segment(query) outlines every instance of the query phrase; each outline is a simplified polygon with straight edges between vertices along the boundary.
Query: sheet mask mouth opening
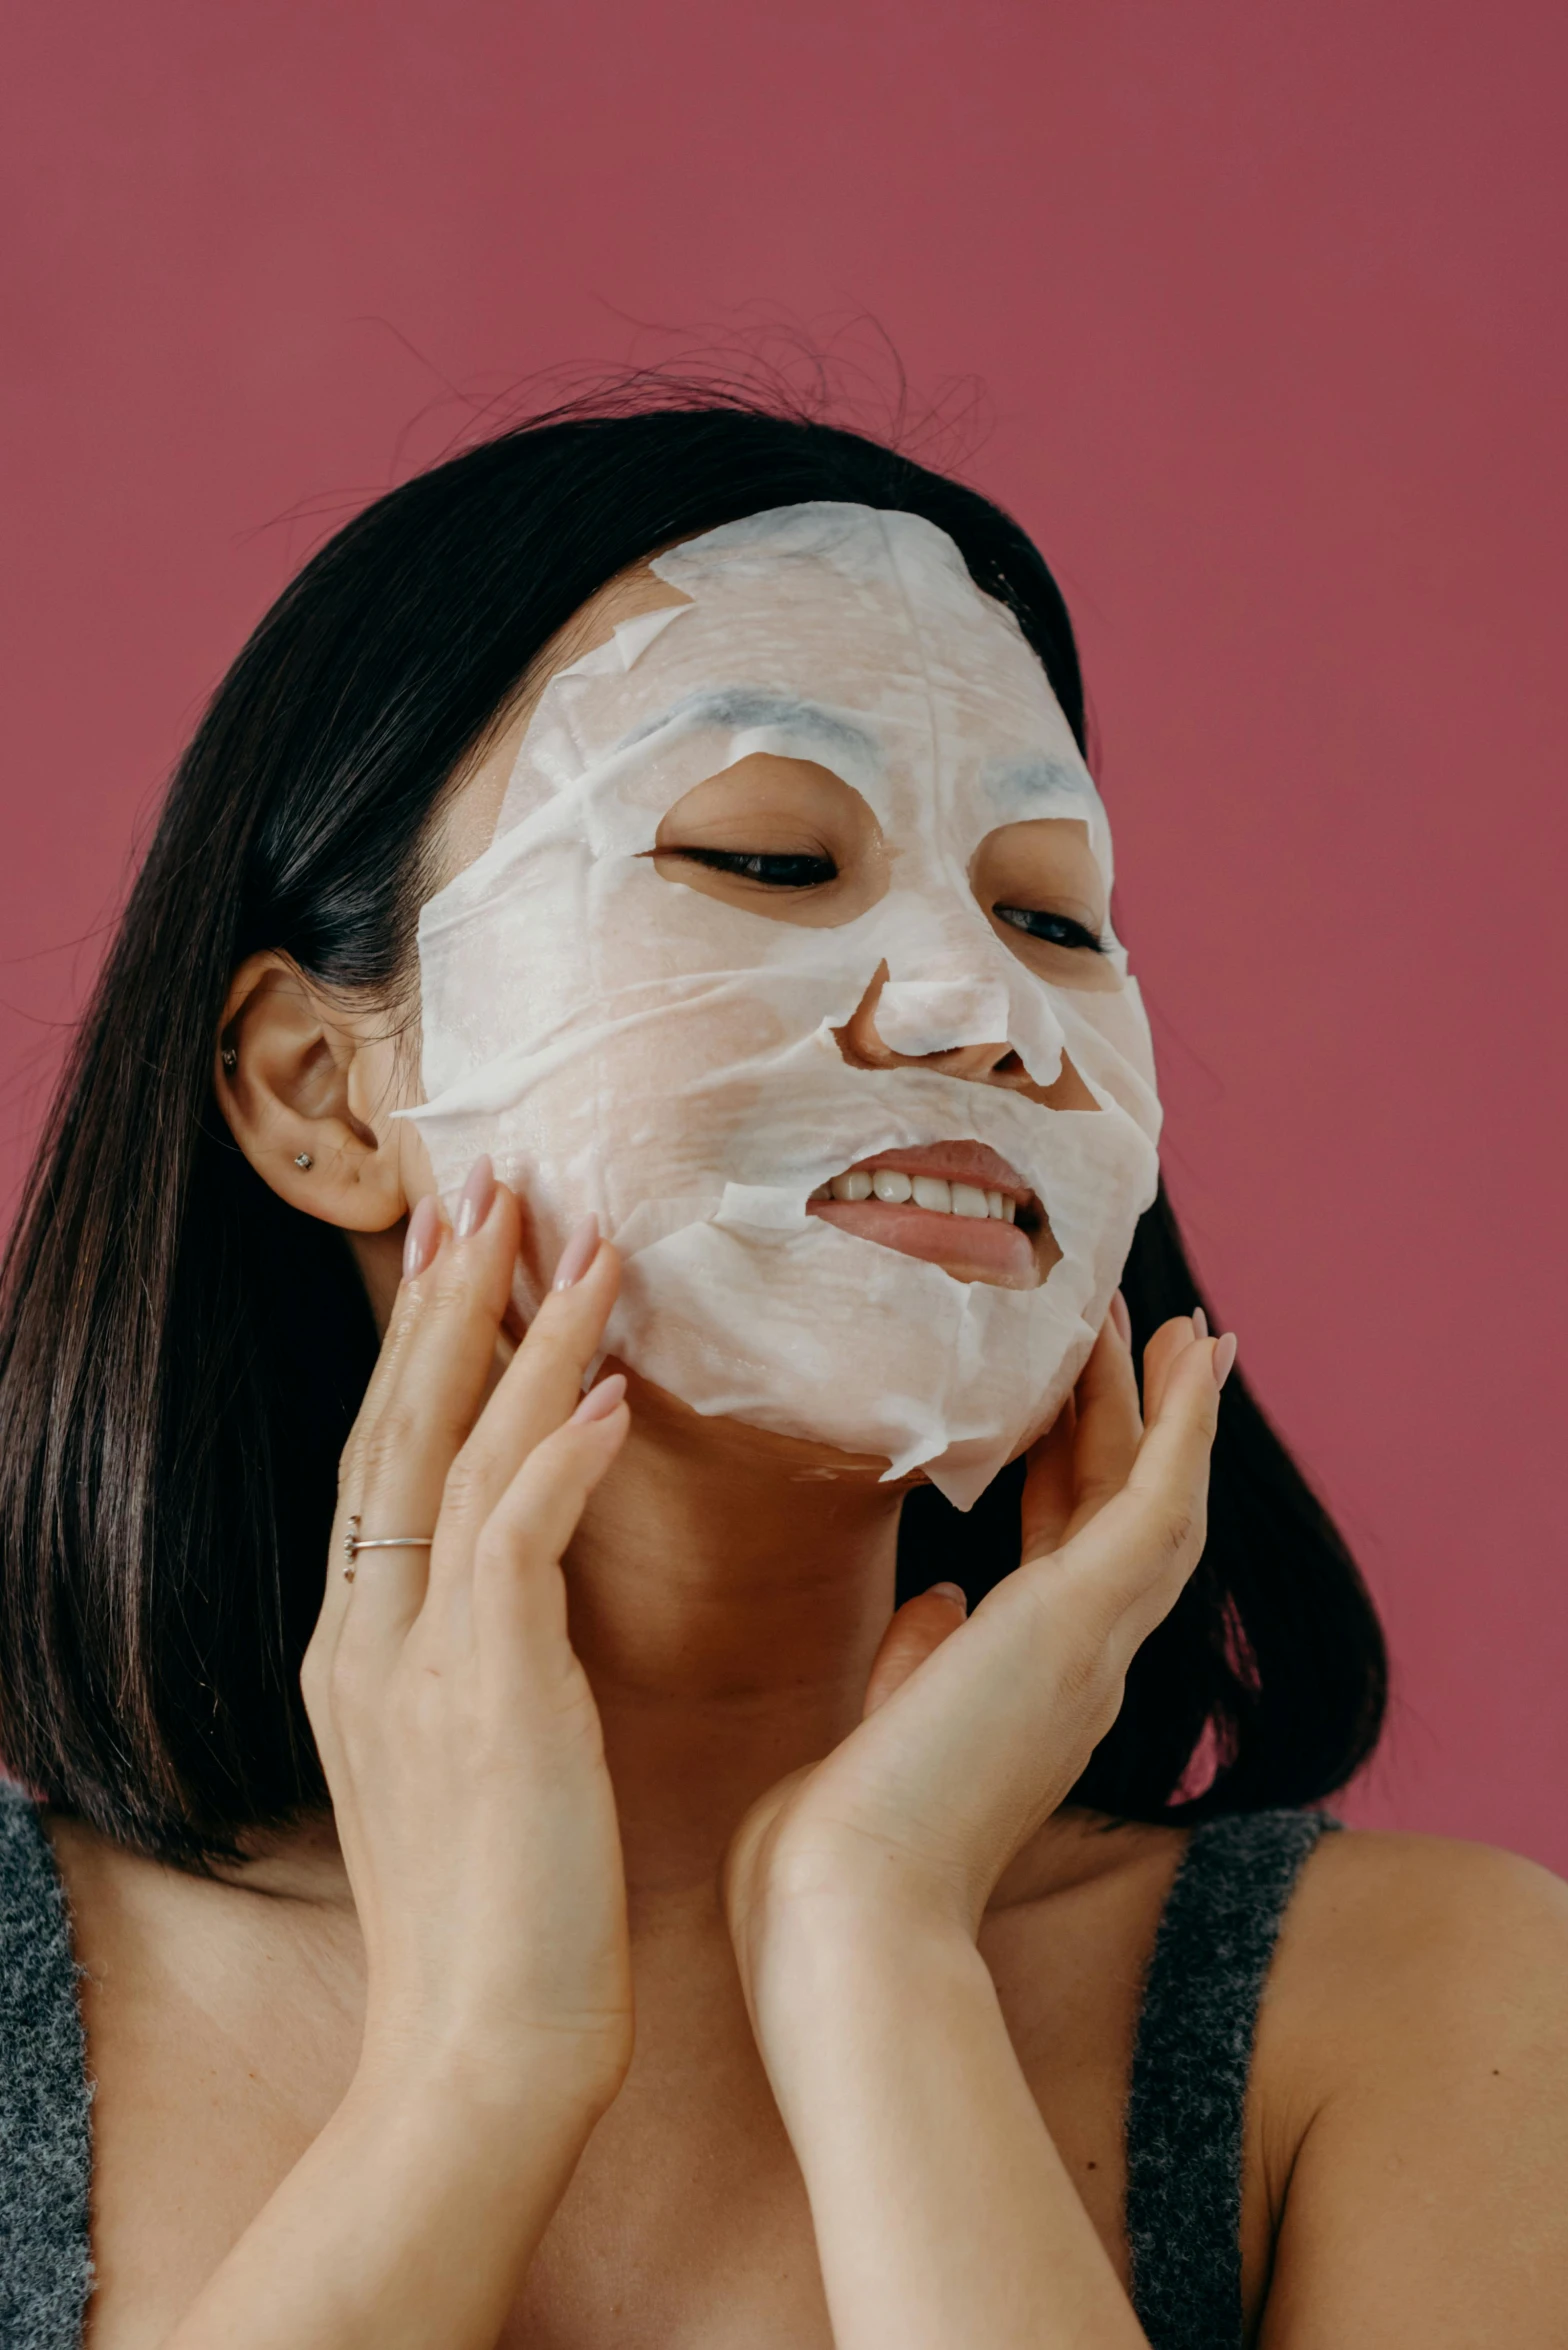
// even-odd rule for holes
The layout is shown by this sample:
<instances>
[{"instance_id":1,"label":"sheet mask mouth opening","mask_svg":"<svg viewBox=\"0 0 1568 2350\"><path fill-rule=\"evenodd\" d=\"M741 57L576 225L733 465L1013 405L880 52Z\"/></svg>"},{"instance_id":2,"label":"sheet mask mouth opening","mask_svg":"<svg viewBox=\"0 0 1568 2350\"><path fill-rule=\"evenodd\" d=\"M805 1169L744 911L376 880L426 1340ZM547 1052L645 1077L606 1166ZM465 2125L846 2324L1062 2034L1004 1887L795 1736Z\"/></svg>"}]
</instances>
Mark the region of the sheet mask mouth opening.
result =
<instances>
[{"instance_id":1,"label":"sheet mask mouth opening","mask_svg":"<svg viewBox=\"0 0 1568 2350\"><path fill-rule=\"evenodd\" d=\"M886 1151L860 1161L817 1187L807 1200L808 1211L857 1237L936 1263L961 1280L987 1280L1009 1287L1037 1287L1061 1255L1040 1200L1015 1169L996 1152L976 1142L954 1142Z\"/></svg>"}]
</instances>

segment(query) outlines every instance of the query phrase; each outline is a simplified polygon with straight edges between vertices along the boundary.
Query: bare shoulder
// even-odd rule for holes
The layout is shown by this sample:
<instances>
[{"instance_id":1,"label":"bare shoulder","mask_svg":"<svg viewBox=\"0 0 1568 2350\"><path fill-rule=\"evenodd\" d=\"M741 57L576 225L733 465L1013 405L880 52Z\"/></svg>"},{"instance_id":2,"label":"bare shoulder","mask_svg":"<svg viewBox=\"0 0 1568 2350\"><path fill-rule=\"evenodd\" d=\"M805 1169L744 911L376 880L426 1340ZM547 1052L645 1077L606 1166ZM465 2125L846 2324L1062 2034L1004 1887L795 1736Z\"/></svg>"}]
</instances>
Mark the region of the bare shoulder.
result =
<instances>
[{"instance_id":1,"label":"bare shoulder","mask_svg":"<svg viewBox=\"0 0 1568 2350\"><path fill-rule=\"evenodd\" d=\"M1385 2343L1554 2342L1568 2293L1568 1885L1529 1861L1492 1848L1421 1836L1352 1832L1325 1838L1308 1864L1286 1920L1259 2025L1252 2122L1277 2241L1263 2340L1274 2350L1332 2338Z\"/></svg>"},{"instance_id":2,"label":"bare shoulder","mask_svg":"<svg viewBox=\"0 0 1568 2350\"><path fill-rule=\"evenodd\" d=\"M1488 2035L1568 2029L1568 1884L1525 1858L1491 1847L1430 1836L1348 1831L1321 1840L1288 1913L1275 1970L1279 2005L1300 2010L1303 2027L1319 2031L1332 2012L1349 2032L1375 2031L1388 2051L1440 2029L1446 2036L1470 2027Z\"/></svg>"}]
</instances>

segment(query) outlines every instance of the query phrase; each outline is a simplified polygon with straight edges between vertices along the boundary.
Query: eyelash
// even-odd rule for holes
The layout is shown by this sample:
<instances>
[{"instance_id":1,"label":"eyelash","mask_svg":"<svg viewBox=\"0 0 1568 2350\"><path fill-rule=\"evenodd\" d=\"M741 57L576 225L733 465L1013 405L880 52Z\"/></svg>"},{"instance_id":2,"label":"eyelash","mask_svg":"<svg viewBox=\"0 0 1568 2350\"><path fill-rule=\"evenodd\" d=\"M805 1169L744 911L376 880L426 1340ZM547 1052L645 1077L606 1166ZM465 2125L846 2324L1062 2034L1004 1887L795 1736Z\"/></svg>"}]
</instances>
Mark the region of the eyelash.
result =
<instances>
[{"instance_id":1,"label":"eyelash","mask_svg":"<svg viewBox=\"0 0 1568 2350\"><path fill-rule=\"evenodd\" d=\"M816 887L837 878L837 868L830 859L795 854L687 849L676 852L681 857L714 870L730 873L768 888L794 890ZM1103 941L1070 917L1041 911L999 906L994 909L997 917L1040 941L1072 950L1104 954Z\"/></svg>"},{"instance_id":2,"label":"eyelash","mask_svg":"<svg viewBox=\"0 0 1568 2350\"><path fill-rule=\"evenodd\" d=\"M800 889L818 886L837 878L837 868L830 859L800 855L685 849L676 854L714 870L734 874L771 888Z\"/></svg>"},{"instance_id":3,"label":"eyelash","mask_svg":"<svg viewBox=\"0 0 1568 2350\"><path fill-rule=\"evenodd\" d=\"M1101 940L1071 918L1053 913L1010 907L997 906L994 910L997 918L1043 942L1075 950L1102 954L1106 951ZM1035 928L1036 924L1050 927Z\"/></svg>"}]
</instances>

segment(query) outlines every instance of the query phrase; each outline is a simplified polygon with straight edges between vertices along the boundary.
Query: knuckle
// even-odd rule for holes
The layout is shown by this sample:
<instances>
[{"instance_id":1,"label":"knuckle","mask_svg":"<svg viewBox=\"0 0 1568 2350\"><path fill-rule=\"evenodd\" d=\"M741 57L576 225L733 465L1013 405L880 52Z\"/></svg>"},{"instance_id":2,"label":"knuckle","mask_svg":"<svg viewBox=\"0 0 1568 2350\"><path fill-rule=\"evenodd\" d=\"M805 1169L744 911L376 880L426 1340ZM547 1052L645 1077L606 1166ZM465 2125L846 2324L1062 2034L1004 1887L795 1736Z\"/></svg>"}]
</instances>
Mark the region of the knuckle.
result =
<instances>
[{"instance_id":1,"label":"knuckle","mask_svg":"<svg viewBox=\"0 0 1568 2350\"><path fill-rule=\"evenodd\" d=\"M403 1397L392 1402L367 1438L360 1466L363 1488L407 1473L410 1464L438 1447L456 1451L468 1434L468 1426L448 1399L438 1394L418 1402Z\"/></svg>"},{"instance_id":2,"label":"knuckle","mask_svg":"<svg viewBox=\"0 0 1568 2350\"><path fill-rule=\"evenodd\" d=\"M402 1359L420 1345L440 1336L453 1320L465 1317L473 1308L476 1292L463 1266L445 1251L441 1262L413 1288L400 1291L383 1343L383 1356L392 1358L401 1370Z\"/></svg>"},{"instance_id":3,"label":"knuckle","mask_svg":"<svg viewBox=\"0 0 1568 2350\"><path fill-rule=\"evenodd\" d=\"M425 1319L438 1325L465 1318L475 1310L483 1293L475 1260L464 1251L443 1251L425 1305Z\"/></svg>"},{"instance_id":4,"label":"knuckle","mask_svg":"<svg viewBox=\"0 0 1568 2350\"><path fill-rule=\"evenodd\" d=\"M541 1511L541 1497L536 1494L515 1493L485 1521L475 1545L475 1575L516 1575L540 1556L551 1538L544 1520L550 1513Z\"/></svg>"},{"instance_id":5,"label":"knuckle","mask_svg":"<svg viewBox=\"0 0 1568 2350\"><path fill-rule=\"evenodd\" d=\"M1169 1501L1158 1515L1152 1531L1157 1564L1177 1564L1197 1547L1201 1547L1204 1531L1204 1514L1199 1504L1189 1496Z\"/></svg>"},{"instance_id":6,"label":"knuckle","mask_svg":"<svg viewBox=\"0 0 1568 2350\"><path fill-rule=\"evenodd\" d=\"M576 1377L588 1350L580 1339L558 1325L545 1324L541 1316L531 1328L524 1342L523 1350L532 1372L548 1376L558 1370L569 1371Z\"/></svg>"},{"instance_id":7,"label":"knuckle","mask_svg":"<svg viewBox=\"0 0 1568 2350\"><path fill-rule=\"evenodd\" d=\"M384 1331L380 1358L383 1365L395 1368L428 1316L430 1301L428 1294L406 1288L399 1291Z\"/></svg>"},{"instance_id":8,"label":"knuckle","mask_svg":"<svg viewBox=\"0 0 1568 2350\"><path fill-rule=\"evenodd\" d=\"M362 1459L363 1474L367 1483L375 1481L406 1462L411 1449L425 1433L421 1418L406 1401L391 1404L366 1439Z\"/></svg>"},{"instance_id":9,"label":"knuckle","mask_svg":"<svg viewBox=\"0 0 1568 2350\"><path fill-rule=\"evenodd\" d=\"M1082 1653L1066 1661L1060 1682L1060 1696L1071 1718L1081 1724L1088 1745L1097 1744L1114 1723L1121 1709L1125 1687L1125 1669L1109 1640L1092 1653Z\"/></svg>"},{"instance_id":10,"label":"knuckle","mask_svg":"<svg viewBox=\"0 0 1568 2350\"><path fill-rule=\"evenodd\" d=\"M519 1561L522 1545L520 1530L513 1524L492 1517L481 1531L475 1546L474 1566L476 1578L489 1579L515 1569Z\"/></svg>"},{"instance_id":11,"label":"knuckle","mask_svg":"<svg viewBox=\"0 0 1568 2350\"><path fill-rule=\"evenodd\" d=\"M371 1661L355 1639L345 1636L339 1640L324 1678L327 1707L333 1720L340 1724L353 1722L365 1711L373 1694L374 1670Z\"/></svg>"},{"instance_id":12,"label":"knuckle","mask_svg":"<svg viewBox=\"0 0 1568 2350\"><path fill-rule=\"evenodd\" d=\"M326 1672L317 1648L313 1642L303 1660L300 1672L300 1687L307 1714L313 1725L322 1718L326 1696Z\"/></svg>"},{"instance_id":13,"label":"knuckle","mask_svg":"<svg viewBox=\"0 0 1568 2350\"><path fill-rule=\"evenodd\" d=\"M1149 1529L1150 1563L1158 1568L1174 1561L1181 1553L1187 1542L1190 1530L1190 1515L1181 1505L1166 1507L1156 1514Z\"/></svg>"},{"instance_id":14,"label":"knuckle","mask_svg":"<svg viewBox=\"0 0 1568 2350\"><path fill-rule=\"evenodd\" d=\"M1105 1637L1095 1636L1068 1647L1057 1661L1057 1678L1062 1695L1075 1711L1097 1713L1115 1676Z\"/></svg>"},{"instance_id":15,"label":"knuckle","mask_svg":"<svg viewBox=\"0 0 1568 2350\"><path fill-rule=\"evenodd\" d=\"M465 1521L481 1513L488 1504L493 1483L487 1458L471 1446L465 1446L457 1455L447 1473L443 1488L442 1515Z\"/></svg>"},{"instance_id":16,"label":"knuckle","mask_svg":"<svg viewBox=\"0 0 1568 2350\"><path fill-rule=\"evenodd\" d=\"M1137 1492L1137 1510L1129 1526L1129 1552L1144 1569L1158 1572L1200 1549L1206 1532L1206 1494L1204 1488L1164 1478L1151 1479Z\"/></svg>"},{"instance_id":17,"label":"knuckle","mask_svg":"<svg viewBox=\"0 0 1568 2350\"><path fill-rule=\"evenodd\" d=\"M1034 1579L1025 1588L1034 1605L1035 1632L1042 1671L1074 1718L1099 1718L1109 1706L1111 1719L1118 1705L1122 1669L1119 1635L1126 1613L1125 1595L1098 1573L1079 1577Z\"/></svg>"},{"instance_id":18,"label":"knuckle","mask_svg":"<svg viewBox=\"0 0 1568 2350\"><path fill-rule=\"evenodd\" d=\"M1113 1726L1120 1715L1125 1696L1126 1676L1122 1670L1108 1672L1085 1696L1085 1711L1090 1738L1096 1746Z\"/></svg>"}]
</instances>

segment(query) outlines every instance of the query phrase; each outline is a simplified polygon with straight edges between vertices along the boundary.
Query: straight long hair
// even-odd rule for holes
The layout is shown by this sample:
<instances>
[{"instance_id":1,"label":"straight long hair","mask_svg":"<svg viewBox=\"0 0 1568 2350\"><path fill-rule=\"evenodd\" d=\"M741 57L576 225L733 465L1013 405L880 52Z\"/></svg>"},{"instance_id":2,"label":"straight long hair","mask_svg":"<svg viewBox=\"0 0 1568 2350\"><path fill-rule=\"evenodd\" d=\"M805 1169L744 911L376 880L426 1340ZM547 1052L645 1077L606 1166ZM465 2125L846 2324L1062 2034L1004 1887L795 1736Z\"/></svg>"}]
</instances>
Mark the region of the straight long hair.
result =
<instances>
[{"instance_id":1,"label":"straight long hair","mask_svg":"<svg viewBox=\"0 0 1568 2350\"><path fill-rule=\"evenodd\" d=\"M212 1096L216 1036L232 971L253 950L280 949L319 982L409 1006L430 813L557 630L605 582L673 540L779 505L832 499L921 514L955 540L977 585L1014 613L1082 746L1085 703L1071 624L1047 565L1015 521L974 491L859 433L713 395L557 412L480 444L369 505L318 553L267 613L218 689L179 768L47 1120L0 1277L0 1756L16 1780L125 1845L198 1870L244 1851L248 1835L327 1800L299 1689L299 1665L320 1602L337 1461L377 1352L370 1310L344 1235L283 1205L235 1148ZM1075 1799L1121 1817L1165 1821L1318 1799L1343 1784L1372 1750L1385 1706L1385 1654L1374 1609L1347 1549L1246 1386L1232 1376L1214 1452L1209 1542L1197 1574L1133 1663L1120 1716L1091 1759ZM927 1489L905 1500L900 1542L901 1594L945 1575L976 1597L1018 1563L1018 1465L964 1517ZM1140 1223L1123 1282L1136 1340L1201 1299L1164 1193Z\"/></svg>"}]
</instances>

